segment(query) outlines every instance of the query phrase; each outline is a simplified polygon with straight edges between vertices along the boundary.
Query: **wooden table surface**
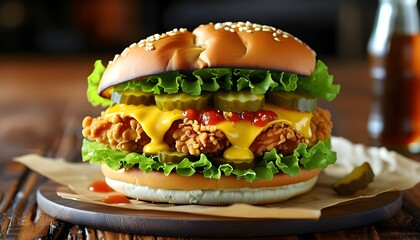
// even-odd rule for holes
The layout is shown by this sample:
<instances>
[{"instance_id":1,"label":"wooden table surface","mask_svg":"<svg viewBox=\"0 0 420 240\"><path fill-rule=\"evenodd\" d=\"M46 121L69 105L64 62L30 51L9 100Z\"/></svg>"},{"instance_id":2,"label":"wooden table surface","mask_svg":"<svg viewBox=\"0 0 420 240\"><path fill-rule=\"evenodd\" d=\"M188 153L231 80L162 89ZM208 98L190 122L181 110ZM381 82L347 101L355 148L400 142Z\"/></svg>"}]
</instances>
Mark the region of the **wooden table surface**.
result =
<instances>
[{"instance_id":1,"label":"wooden table surface","mask_svg":"<svg viewBox=\"0 0 420 240\"><path fill-rule=\"evenodd\" d=\"M129 234L109 232L75 225L52 218L39 210L36 200L36 191L41 184L45 183L46 179L23 166L12 161L13 157L29 153L37 153L50 157L64 157L67 161L80 162L81 122L85 114L98 115L101 109L91 107L85 98L86 77L92 70L95 57L90 56L44 57L34 56L8 57L2 56L0 60L0 203L0 239L170 239L178 239L155 236L133 236ZM342 85L342 93L333 103L321 103L332 112L334 126L333 135L346 137L354 142L370 144L366 126L371 100L370 96L371 88L366 61L342 61L330 59L325 61L335 77L335 81ZM420 183L416 187L403 192L403 207L395 216L388 220L371 225L331 232L320 232L302 235L281 236L282 239L420 239ZM419 155L410 157L420 161Z\"/></svg>"}]
</instances>

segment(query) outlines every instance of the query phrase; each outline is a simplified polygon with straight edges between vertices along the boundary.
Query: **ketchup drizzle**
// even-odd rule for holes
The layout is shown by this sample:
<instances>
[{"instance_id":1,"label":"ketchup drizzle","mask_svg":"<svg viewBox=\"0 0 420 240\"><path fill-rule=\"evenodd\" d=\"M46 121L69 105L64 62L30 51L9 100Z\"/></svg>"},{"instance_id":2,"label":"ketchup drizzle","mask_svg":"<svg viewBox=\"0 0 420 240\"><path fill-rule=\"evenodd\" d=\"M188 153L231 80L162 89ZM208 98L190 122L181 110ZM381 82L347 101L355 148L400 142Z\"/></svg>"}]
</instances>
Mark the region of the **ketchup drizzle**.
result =
<instances>
[{"instance_id":1,"label":"ketchup drizzle","mask_svg":"<svg viewBox=\"0 0 420 240\"><path fill-rule=\"evenodd\" d=\"M242 120L247 121L254 125L259 127L263 127L278 117L276 113L271 111L265 110L259 110L255 112L246 111L240 112L224 112L220 110L211 109L209 110L203 110L203 111L191 109L188 109L183 112L183 116L189 120L195 120L204 125L215 125L223 121L237 122Z\"/></svg>"}]
</instances>

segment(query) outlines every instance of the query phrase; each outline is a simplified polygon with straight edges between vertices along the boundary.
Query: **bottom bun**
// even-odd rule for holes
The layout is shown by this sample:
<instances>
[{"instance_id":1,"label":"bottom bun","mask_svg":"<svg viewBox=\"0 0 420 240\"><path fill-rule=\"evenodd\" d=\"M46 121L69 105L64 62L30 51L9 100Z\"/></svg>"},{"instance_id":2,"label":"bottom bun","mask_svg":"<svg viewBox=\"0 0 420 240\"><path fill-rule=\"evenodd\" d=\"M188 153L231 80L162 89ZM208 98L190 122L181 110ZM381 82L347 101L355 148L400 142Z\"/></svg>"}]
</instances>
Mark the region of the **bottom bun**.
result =
<instances>
[{"instance_id":1,"label":"bottom bun","mask_svg":"<svg viewBox=\"0 0 420 240\"><path fill-rule=\"evenodd\" d=\"M217 205L226 205L236 203L259 204L267 204L280 202L304 193L312 189L317 180L317 176L307 181L278 187L262 188L250 188L211 190L179 190L157 189L153 189L146 186L142 186L111 179L105 178L107 184L116 191L128 197L146 201L163 203L186 204Z\"/></svg>"},{"instance_id":2,"label":"bottom bun","mask_svg":"<svg viewBox=\"0 0 420 240\"><path fill-rule=\"evenodd\" d=\"M106 183L114 190L128 197L151 202L183 204L220 205L226 205L236 203L259 204L267 204L280 202L302 194L311 190L316 183L320 170L307 171L303 170L298 176L293 177L283 174L275 174L272 181L264 180L255 181L250 184L243 179L238 180L232 176L228 177L224 176L219 179L207 179L197 175L190 177L185 177L174 174L167 176L158 172L146 173L137 169L115 171L102 164L102 170L105 176ZM192 183L196 188L187 187L186 181ZM173 187L174 182L179 184L177 188ZM159 184L147 184L156 182ZM236 181L241 183L236 185Z\"/></svg>"}]
</instances>

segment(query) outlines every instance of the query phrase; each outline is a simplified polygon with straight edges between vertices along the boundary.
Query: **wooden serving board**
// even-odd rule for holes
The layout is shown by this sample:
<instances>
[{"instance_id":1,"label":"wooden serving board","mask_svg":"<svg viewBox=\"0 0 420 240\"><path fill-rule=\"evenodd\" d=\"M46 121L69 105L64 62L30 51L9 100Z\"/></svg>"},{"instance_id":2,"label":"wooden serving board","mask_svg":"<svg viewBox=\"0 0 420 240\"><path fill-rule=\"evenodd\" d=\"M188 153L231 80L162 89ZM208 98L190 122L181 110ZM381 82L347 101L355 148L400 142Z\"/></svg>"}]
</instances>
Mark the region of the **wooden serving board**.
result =
<instances>
[{"instance_id":1,"label":"wooden serving board","mask_svg":"<svg viewBox=\"0 0 420 240\"><path fill-rule=\"evenodd\" d=\"M334 206L322 210L321 218L317 220L307 219L251 219L209 216L183 213L143 210L133 210L81 202L62 198L57 195L57 187L61 191L64 187L53 182L48 181L39 188L37 194L37 201L40 208L49 215L60 220L83 226L104 230L142 235L168 236L177 237L263 237L331 231L371 224L391 218L398 212L402 204L402 192L388 192L373 198L361 199Z\"/></svg>"}]
</instances>

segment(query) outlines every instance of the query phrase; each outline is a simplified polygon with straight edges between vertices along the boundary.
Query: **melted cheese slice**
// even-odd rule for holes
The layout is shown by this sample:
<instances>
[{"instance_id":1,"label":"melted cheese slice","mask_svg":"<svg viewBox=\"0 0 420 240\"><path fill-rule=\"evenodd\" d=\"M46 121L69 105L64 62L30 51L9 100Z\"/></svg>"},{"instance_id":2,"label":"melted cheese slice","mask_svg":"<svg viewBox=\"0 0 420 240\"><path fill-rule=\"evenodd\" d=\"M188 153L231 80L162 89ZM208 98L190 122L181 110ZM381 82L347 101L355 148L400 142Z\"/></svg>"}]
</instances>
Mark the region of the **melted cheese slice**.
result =
<instances>
[{"instance_id":1,"label":"melted cheese slice","mask_svg":"<svg viewBox=\"0 0 420 240\"><path fill-rule=\"evenodd\" d=\"M148 106L141 106L120 104L116 104L106 110L106 117L115 114L121 114L125 116L130 116L137 120L142 127L145 133L151 138L151 142L143 147L143 152L151 154L157 154L158 151L165 150L169 150L169 146L163 142L164 136L171 126L174 121L185 118L182 116L183 111L179 110L168 111L164 112L154 105Z\"/></svg>"},{"instance_id":2,"label":"melted cheese slice","mask_svg":"<svg viewBox=\"0 0 420 240\"><path fill-rule=\"evenodd\" d=\"M310 127L311 117L312 119L312 113L306 112L301 112L280 108L274 105L266 103L263 109L275 112L278 116L277 119L262 127L256 126L246 121L241 121L236 123L227 121L217 124L217 128L223 131L232 145L224 151L223 158L230 160L247 160L254 159L254 154L248 149L257 136L263 131L274 124L282 122L301 132L306 138L310 138L312 134Z\"/></svg>"},{"instance_id":3,"label":"melted cheese slice","mask_svg":"<svg viewBox=\"0 0 420 240\"><path fill-rule=\"evenodd\" d=\"M310 138L312 134L310 127L312 113L306 112L300 112L277 107L271 104L265 104L264 109L275 112L279 118L262 127L256 126L247 121L232 122L226 121L216 124L217 129L221 130L226 136L232 145L224 151L224 158L230 160L240 160L247 161L254 158L253 154L249 149L249 147L258 135L267 128L276 123L282 122L290 126L303 134L306 138ZM117 104L107 109L105 117L111 116L115 114L120 114L126 116L130 116L136 119L142 127L146 134L151 138L151 142L144 147L143 152L147 153L154 154L161 150L169 150L169 146L163 142L164 136L174 121L184 118L181 110L165 111L161 111L155 106L140 106L131 105Z\"/></svg>"}]
</instances>

